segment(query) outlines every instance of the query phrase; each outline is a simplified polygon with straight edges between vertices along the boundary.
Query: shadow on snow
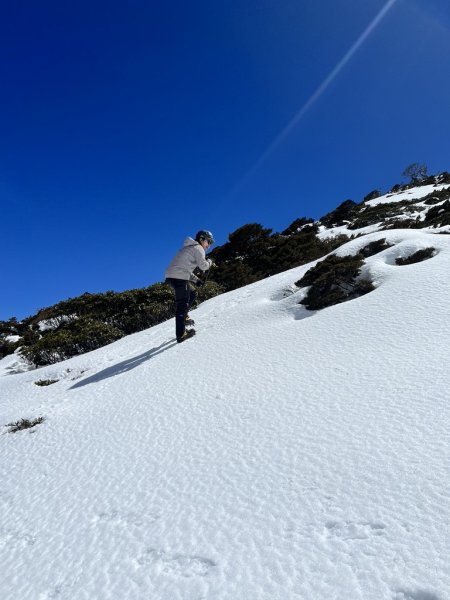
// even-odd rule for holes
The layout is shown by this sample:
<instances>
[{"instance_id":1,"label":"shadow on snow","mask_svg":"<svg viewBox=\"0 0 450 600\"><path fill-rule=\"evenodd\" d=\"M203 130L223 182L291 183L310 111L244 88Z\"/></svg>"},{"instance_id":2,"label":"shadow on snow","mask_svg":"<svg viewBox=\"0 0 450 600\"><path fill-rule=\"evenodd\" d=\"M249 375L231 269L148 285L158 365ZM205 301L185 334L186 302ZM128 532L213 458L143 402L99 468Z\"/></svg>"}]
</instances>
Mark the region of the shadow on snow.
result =
<instances>
[{"instance_id":1,"label":"shadow on snow","mask_svg":"<svg viewBox=\"0 0 450 600\"><path fill-rule=\"evenodd\" d=\"M176 340L170 340L137 356L128 359L105 369L73 385L70 389L74 389L82 387L89 384L95 383L131 370L139 366L146 361L176 345Z\"/></svg>"}]
</instances>

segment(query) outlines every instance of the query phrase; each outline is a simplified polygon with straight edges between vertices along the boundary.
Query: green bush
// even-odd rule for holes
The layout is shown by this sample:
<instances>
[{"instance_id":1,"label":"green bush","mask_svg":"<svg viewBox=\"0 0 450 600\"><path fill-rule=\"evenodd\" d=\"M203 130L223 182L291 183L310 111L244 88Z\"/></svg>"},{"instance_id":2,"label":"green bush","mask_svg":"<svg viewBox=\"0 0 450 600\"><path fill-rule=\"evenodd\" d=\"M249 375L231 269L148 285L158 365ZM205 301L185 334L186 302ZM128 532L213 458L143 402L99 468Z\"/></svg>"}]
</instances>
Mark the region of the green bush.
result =
<instances>
[{"instance_id":1,"label":"green bush","mask_svg":"<svg viewBox=\"0 0 450 600\"><path fill-rule=\"evenodd\" d=\"M22 430L32 428L39 424L43 423L45 420L45 418L41 416L31 420L24 418L13 423L10 423L5 426L10 428L8 433L15 433Z\"/></svg>"},{"instance_id":2,"label":"green bush","mask_svg":"<svg viewBox=\"0 0 450 600\"><path fill-rule=\"evenodd\" d=\"M313 219L303 217L295 220L289 225L289 227L282 231L281 235L285 236L294 235L303 231L309 232L318 233L318 224L314 223Z\"/></svg>"},{"instance_id":3,"label":"green bush","mask_svg":"<svg viewBox=\"0 0 450 600\"><path fill-rule=\"evenodd\" d=\"M110 325L87 318L82 318L53 331L46 332L36 343L28 347L22 347L20 354L37 367L55 363L89 351L94 350L119 339L124 335L121 331Z\"/></svg>"},{"instance_id":4,"label":"green bush","mask_svg":"<svg viewBox=\"0 0 450 600\"><path fill-rule=\"evenodd\" d=\"M18 347L20 347L21 343L22 342L12 342L8 341L3 337L0 336L0 360L8 355L13 354Z\"/></svg>"},{"instance_id":5,"label":"green bush","mask_svg":"<svg viewBox=\"0 0 450 600\"><path fill-rule=\"evenodd\" d=\"M422 225L424 227L440 227L450 225L450 200L447 200L440 204L431 207L427 212L425 219Z\"/></svg>"},{"instance_id":6,"label":"green bush","mask_svg":"<svg viewBox=\"0 0 450 600\"><path fill-rule=\"evenodd\" d=\"M419 250L407 257L403 258L397 258L395 262L398 266L408 265L420 262L428 259L434 256L436 251L434 247L429 247L424 249Z\"/></svg>"},{"instance_id":7,"label":"green bush","mask_svg":"<svg viewBox=\"0 0 450 600\"><path fill-rule=\"evenodd\" d=\"M212 275L214 281L220 285L225 292L253 283L262 279L317 259L329 253L339 246L348 241L348 236L337 236L323 240L317 238L318 224L309 219L303 218L294 221L282 234L277 233L270 235L271 229L263 229L259 224L252 224L238 230L229 236L229 242L211 252L210 256L218 266Z\"/></svg>"},{"instance_id":8,"label":"green bush","mask_svg":"<svg viewBox=\"0 0 450 600\"><path fill-rule=\"evenodd\" d=\"M309 310L317 310L350 300L365 294L375 289L370 281L358 279L364 261L361 255L339 257L335 255L331 255L306 272L303 278L295 283L299 287L310 286L306 297L300 302Z\"/></svg>"},{"instance_id":9,"label":"green bush","mask_svg":"<svg viewBox=\"0 0 450 600\"><path fill-rule=\"evenodd\" d=\"M385 238L381 238L370 243L363 247L359 252L364 258L367 258L376 254L377 254L386 249L394 245L387 243Z\"/></svg>"},{"instance_id":10,"label":"green bush","mask_svg":"<svg viewBox=\"0 0 450 600\"><path fill-rule=\"evenodd\" d=\"M221 294L224 290L222 286L217 283L213 281L207 281L206 284L198 289L197 302L200 303Z\"/></svg>"},{"instance_id":11,"label":"green bush","mask_svg":"<svg viewBox=\"0 0 450 600\"><path fill-rule=\"evenodd\" d=\"M383 222L385 228L390 219L395 219L395 226L398 227L399 223L402 228L406 226L404 221L398 221L398 214L412 213L417 210L417 208L414 201L400 201L402 202L382 203L372 206L363 206L348 226L350 230L358 229Z\"/></svg>"},{"instance_id":12,"label":"green bush","mask_svg":"<svg viewBox=\"0 0 450 600\"><path fill-rule=\"evenodd\" d=\"M48 386L55 383L59 381L60 380L56 380L48 379L46 380L40 380L33 382L38 386Z\"/></svg>"},{"instance_id":13,"label":"green bush","mask_svg":"<svg viewBox=\"0 0 450 600\"><path fill-rule=\"evenodd\" d=\"M377 198L381 196L381 192L379 189L375 189L365 196L362 203L370 201Z\"/></svg>"},{"instance_id":14,"label":"green bush","mask_svg":"<svg viewBox=\"0 0 450 600\"><path fill-rule=\"evenodd\" d=\"M18 347L22 344L22 341L20 340L13 342L6 339L10 336L17 335L21 335L20 329L20 325L17 320L17 319L13 317L7 321L0 321L0 359L1 359L8 355L13 354Z\"/></svg>"},{"instance_id":15,"label":"green bush","mask_svg":"<svg viewBox=\"0 0 450 600\"><path fill-rule=\"evenodd\" d=\"M322 224L328 228L342 226L352 221L358 209L357 204L351 200L347 200L342 203L334 210L330 212L320 219L321 224Z\"/></svg>"},{"instance_id":16,"label":"green bush","mask_svg":"<svg viewBox=\"0 0 450 600\"><path fill-rule=\"evenodd\" d=\"M436 177L437 183L442 184L450 183L450 173L445 171Z\"/></svg>"}]
</instances>

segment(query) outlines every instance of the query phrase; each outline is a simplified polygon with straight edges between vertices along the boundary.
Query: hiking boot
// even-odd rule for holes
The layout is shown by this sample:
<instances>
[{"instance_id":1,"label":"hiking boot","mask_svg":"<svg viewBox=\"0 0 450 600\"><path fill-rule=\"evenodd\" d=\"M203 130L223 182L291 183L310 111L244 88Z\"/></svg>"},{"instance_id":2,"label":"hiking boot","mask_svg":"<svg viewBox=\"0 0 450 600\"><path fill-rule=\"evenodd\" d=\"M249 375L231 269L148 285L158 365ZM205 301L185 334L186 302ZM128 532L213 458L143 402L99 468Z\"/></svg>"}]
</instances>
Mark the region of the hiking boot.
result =
<instances>
[{"instance_id":1,"label":"hiking boot","mask_svg":"<svg viewBox=\"0 0 450 600\"><path fill-rule=\"evenodd\" d=\"M185 320L185 324L189 326L191 326L195 324L195 321L188 315L186 315Z\"/></svg>"},{"instance_id":2,"label":"hiking boot","mask_svg":"<svg viewBox=\"0 0 450 600\"><path fill-rule=\"evenodd\" d=\"M182 336L178 337L177 338L177 342L180 343L194 336L196 332L195 331L194 329L187 329Z\"/></svg>"}]
</instances>

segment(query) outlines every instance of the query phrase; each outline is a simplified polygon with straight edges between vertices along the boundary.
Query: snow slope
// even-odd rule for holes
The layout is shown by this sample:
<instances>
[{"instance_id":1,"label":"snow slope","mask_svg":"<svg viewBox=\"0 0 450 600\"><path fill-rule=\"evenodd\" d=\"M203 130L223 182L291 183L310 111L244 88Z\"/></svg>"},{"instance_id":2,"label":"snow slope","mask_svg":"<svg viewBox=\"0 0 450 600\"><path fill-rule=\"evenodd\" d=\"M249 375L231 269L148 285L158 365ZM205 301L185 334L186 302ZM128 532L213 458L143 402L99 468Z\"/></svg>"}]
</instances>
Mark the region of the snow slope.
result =
<instances>
[{"instance_id":1,"label":"snow slope","mask_svg":"<svg viewBox=\"0 0 450 600\"><path fill-rule=\"evenodd\" d=\"M306 292L292 286L311 265L305 265L213 299L193 311L198 336L178 346L174 341L174 322L164 323L100 349L53 366L15 374L17 356L0 360L0 424L42 415L47 420L34 428L0 436L0 597L4 600L107 600L448 600L450 596L449 542L450 506L450 377L445 367L450 362L449 299L450 236L419 230L394 230L366 235L342 246L337 254L347 254L383 236L396 245L368 259L365 269L378 288L364 297L314 313L297 304ZM394 259L431 245L437 249L436 256L419 264L397 267ZM52 386L37 387L35 380L58 379Z\"/></svg>"},{"instance_id":2,"label":"snow slope","mask_svg":"<svg viewBox=\"0 0 450 600\"><path fill-rule=\"evenodd\" d=\"M434 192L440 191L449 187L447 184L435 184L431 185L424 185L408 189L406 191L390 192L375 199L366 201L364 204L370 206L376 206L376 205L409 200L414 200L422 198Z\"/></svg>"}]
</instances>

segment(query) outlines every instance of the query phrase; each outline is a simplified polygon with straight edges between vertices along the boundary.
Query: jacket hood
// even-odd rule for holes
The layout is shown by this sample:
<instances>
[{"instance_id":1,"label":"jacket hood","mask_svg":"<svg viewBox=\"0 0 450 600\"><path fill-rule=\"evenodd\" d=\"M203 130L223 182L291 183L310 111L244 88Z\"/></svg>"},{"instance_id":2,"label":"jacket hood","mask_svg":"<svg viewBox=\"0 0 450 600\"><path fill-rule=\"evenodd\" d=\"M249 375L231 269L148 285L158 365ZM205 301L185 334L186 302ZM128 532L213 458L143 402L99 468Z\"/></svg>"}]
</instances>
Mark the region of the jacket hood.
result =
<instances>
[{"instance_id":1,"label":"jacket hood","mask_svg":"<svg viewBox=\"0 0 450 600\"><path fill-rule=\"evenodd\" d=\"M184 242L183 246L185 247L189 246L196 245L199 243L192 238L191 237L187 237Z\"/></svg>"}]
</instances>

